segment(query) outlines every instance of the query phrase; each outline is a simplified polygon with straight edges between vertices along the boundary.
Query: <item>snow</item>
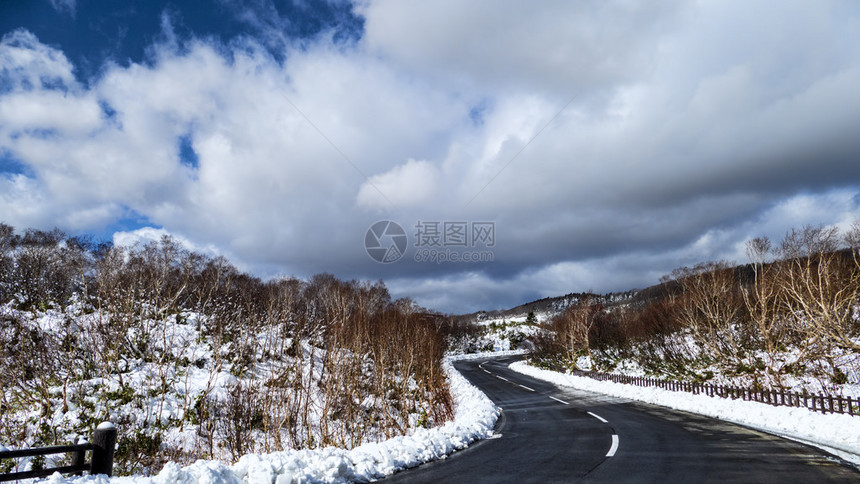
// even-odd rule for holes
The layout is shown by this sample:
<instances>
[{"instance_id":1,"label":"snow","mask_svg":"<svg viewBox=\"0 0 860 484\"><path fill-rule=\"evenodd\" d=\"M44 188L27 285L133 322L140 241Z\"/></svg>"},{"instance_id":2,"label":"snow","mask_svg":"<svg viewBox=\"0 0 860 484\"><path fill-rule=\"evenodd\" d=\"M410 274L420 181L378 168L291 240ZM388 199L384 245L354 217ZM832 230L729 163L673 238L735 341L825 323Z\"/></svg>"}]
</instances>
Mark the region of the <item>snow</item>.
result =
<instances>
[{"instance_id":1,"label":"snow","mask_svg":"<svg viewBox=\"0 0 860 484\"><path fill-rule=\"evenodd\" d=\"M188 466L182 467L175 463L167 463L159 474L151 477L131 476L109 478L105 476L64 477L57 473L42 482L53 484L63 483L84 484L215 484L265 483L270 484L368 482L417 465L444 457L453 452L464 448L476 440L492 436L495 423L499 415L499 410L488 397L472 385L454 369L451 361L461 357L451 357L444 362L455 407L454 420L438 427L428 429L420 428L408 435L396 437L377 443L366 443L350 450L331 447L309 450L291 450L266 454L251 454L243 456L237 463L231 466L218 461L200 460ZM477 354L465 358L484 358L488 354ZM522 352L508 352L516 355Z\"/></svg>"},{"instance_id":2,"label":"snow","mask_svg":"<svg viewBox=\"0 0 860 484\"><path fill-rule=\"evenodd\" d=\"M662 378L690 380L692 374L700 375L700 379L710 384L750 388L762 383L767 388L781 388L788 392L816 394L860 398L860 355L849 348L832 347L817 357L811 356L809 348L814 348L817 343L812 340L798 344L787 343L782 350L770 354L762 350L746 350L747 370L738 370L736 361L731 362L721 358L715 358L703 349L688 327L666 336L665 346L671 348L686 359L686 375L663 374ZM666 372L653 362L669 359L661 350L634 342L628 350L621 352L606 351L595 360L588 354L578 356L575 361L576 369L603 371L629 376L651 376L656 372ZM841 371L845 381L837 382L833 378L836 370ZM765 364L774 370L769 372L763 370ZM860 338L853 338L854 344L860 344ZM759 364L763 366L755 371L751 368ZM649 362L650 368L643 367L643 362ZM778 375L778 381L773 378Z\"/></svg>"},{"instance_id":3,"label":"snow","mask_svg":"<svg viewBox=\"0 0 860 484\"><path fill-rule=\"evenodd\" d=\"M509 351L450 356L444 362L455 406L454 420L430 429L418 428L409 435L396 437L377 443L366 443L350 450L332 447L245 455L232 466L219 461L201 460L184 467L170 462L156 475L151 477L137 476L114 477L100 476L66 477L56 474L41 482L84 484L264 484L368 482L437 459L444 459L448 454L466 447L476 440L491 437L500 410L490 400L455 370L452 361L524 354L523 350ZM523 361L509 365L512 370L559 385L641 401L718 418L819 446L856 464L860 464L860 418L840 415L824 415L797 408L775 407L754 402L736 401L600 381L534 368Z\"/></svg>"},{"instance_id":4,"label":"snow","mask_svg":"<svg viewBox=\"0 0 860 484\"><path fill-rule=\"evenodd\" d=\"M504 318L484 319L472 322L482 331L479 335L468 336L457 341L449 342L449 349L454 353L471 354L475 351L480 352L492 352L496 354L519 349L529 349L533 347L530 340L544 331L538 325L546 315L540 314L536 316L535 322L527 322L527 315Z\"/></svg>"},{"instance_id":5,"label":"snow","mask_svg":"<svg viewBox=\"0 0 860 484\"><path fill-rule=\"evenodd\" d=\"M528 354L530 351L523 349L516 350L495 351L478 353L455 355L449 356L448 361L474 360L476 359L495 358L509 356L516 356Z\"/></svg>"},{"instance_id":6,"label":"snow","mask_svg":"<svg viewBox=\"0 0 860 484\"><path fill-rule=\"evenodd\" d=\"M511 370L561 386L654 404L724 420L817 446L860 466L860 418L847 415L823 414L800 408L770 406L762 403L718 398L681 392L676 392L650 387L642 387L592 379L537 368L522 361L509 365Z\"/></svg>"},{"instance_id":7,"label":"snow","mask_svg":"<svg viewBox=\"0 0 860 484\"><path fill-rule=\"evenodd\" d=\"M293 437L283 428L279 440L256 429L248 440L254 446L244 450L250 454L312 446L306 442L322 442L321 425L326 397L320 386L325 350L306 340L297 341L298 355L275 357L276 352L264 350L275 345L291 348L293 341L275 329L268 328L247 337L256 339L254 365L242 367L233 360L234 342L225 343L204 331L206 316L191 311L158 320L142 319L130 330L128 340L145 343L146 350L126 353L108 362L107 352L92 353L95 371L83 371L81 352L59 371L60 377L40 380L49 391L48 412L36 405L20 404L3 413L0 423L7 435L0 442L15 449L48 445L38 434L44 428L51 428L56 436L50 444L72 442L80 434L88 435L100 420L116 422L119 432L117 443L143 434L161 442L162 455L175 455L186 466L196 457L233 462L238 458L226 445L217 445L222 434L200 427L199 408L215 408L230 399L230 388L237 384L258 389L297 367L302 369L296 378L304 390L303 397L307 407L300 425L305 432ZM75 303L62 310L19 311L10 304L0 306L0 340L9 341L13 326L1 323L8 320L60 342L70 335L83 335L81 345L90 356L92 338L99 333L91 329L111 319L111 313L89 312ZM385 438L382 428L374 427L372 422L363 429L362 442L377 442ZM416 427L424 407L417 402L416 409L399 422L402 427ZM29 470L33 459L27 457L16 460L14 471ZM367 396L362 404L368 409L378 408L376 399ZM48 466L60 466L60 457L47 457ZM141 464L136 472L152 475L151 468ZM23 429L20 437L12 439L9 429ZM269 413L274 421L281 416ZM289 410L275 407L272 412Z\"/></svg>"}]
</instances>

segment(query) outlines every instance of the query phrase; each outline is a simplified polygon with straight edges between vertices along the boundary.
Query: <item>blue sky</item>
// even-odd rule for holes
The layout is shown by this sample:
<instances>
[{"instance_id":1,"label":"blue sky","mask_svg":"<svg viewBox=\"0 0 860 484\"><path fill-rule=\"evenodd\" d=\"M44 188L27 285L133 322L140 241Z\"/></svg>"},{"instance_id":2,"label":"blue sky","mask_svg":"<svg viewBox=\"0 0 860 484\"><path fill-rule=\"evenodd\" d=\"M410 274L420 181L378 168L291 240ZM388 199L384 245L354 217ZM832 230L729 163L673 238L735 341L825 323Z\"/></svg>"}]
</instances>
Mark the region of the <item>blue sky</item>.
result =
<instances>
[{"instance_id":1,"label":"blue sky","mask_svg":"<svg viewBox=\"0 0 860 484\"><path fill-rule=\"evenodd\" d=\"M351 6L348 2L235 2L231 1L193 2L131 0L122 2L77 0L23 1L14 0L3 3L3 16L0 22L4 33L23 27L36 35L42 43L59 47L76 68L79 78L84 81L97 74L107 61L125 65L150 61L154 45L175 40L181 42L196 38L203 38L227 45L241 38L253 39L266 47L273 56L282 57L284 53L284 40L312 38L323 31L333 30L335 39L344 42L353 41L361 36L362 18L353 14ZM276 28L278 36L270 35Z\"/></svg>"},{"instance_id":2,"label":"blue sky","mask_svg":"<svg viewBox=\"0 0 860 484\"><path fill-rule=\"evenodd\" d=\"M169 233L198 250L225 255L243 268L264 277L332 272L342 278L384 279L395 294L443 311L459 312L513 306L530 299L581 290L608 291L648 286L676 267L719 258L744 262L743 242L764 234L779 240L788 229L805 224L848 225L860 216L860 24L860 6L850 1L783 1L778 11L765 1L660 1L640 4L620 1L332 1L94 2L78 0L16 0L0 4L0 221L22 228L60 228L75 234L88 233L128 243ZM428 222L453 227L494 223L494 245L418 247L417 227ZM410 236L407 251L398 261L381 265L365 252L366 231L379 220L397 221ZM462 257L465 251L490 253L491 262L416 261L425 248Z\"/></svg>"}]
</instances>

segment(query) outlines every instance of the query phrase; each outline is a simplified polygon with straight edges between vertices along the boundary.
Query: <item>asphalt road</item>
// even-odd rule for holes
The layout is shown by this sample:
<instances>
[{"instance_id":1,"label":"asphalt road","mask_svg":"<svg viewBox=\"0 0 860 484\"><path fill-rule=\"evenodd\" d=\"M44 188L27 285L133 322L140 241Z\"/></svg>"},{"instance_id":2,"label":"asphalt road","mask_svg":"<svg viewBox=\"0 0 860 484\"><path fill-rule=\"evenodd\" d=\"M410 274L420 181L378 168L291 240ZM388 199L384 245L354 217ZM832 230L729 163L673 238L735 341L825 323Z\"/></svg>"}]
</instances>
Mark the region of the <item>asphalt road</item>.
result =
<instances>
[{"instance_id":1,"label":"asphalt road","mask_svg":"<svg viewBox=\"0 0 860 484\"><path fill-rule=\"evenodd\" d=\"M515 357L457 362L455 366L468 379L488 395L502 410L494 438L481 441L445 459L400 472L383 481L393 483L454 483L647 482L662 483L703 482L808 483L845 482L860 483L860 470L815 448L729 423L688 413L572 389L563 389L509 370L507 366Z\"/></svg>"}]
</instances>

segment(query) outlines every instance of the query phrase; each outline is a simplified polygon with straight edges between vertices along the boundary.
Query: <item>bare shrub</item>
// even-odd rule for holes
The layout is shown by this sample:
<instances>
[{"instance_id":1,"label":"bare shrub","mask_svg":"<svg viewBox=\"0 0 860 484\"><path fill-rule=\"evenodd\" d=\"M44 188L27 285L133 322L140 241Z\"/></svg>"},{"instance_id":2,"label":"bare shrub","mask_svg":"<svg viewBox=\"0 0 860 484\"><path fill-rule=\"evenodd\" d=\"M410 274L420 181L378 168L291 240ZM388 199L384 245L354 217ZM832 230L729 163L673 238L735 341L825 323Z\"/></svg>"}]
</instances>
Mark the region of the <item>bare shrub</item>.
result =
<instances>
[{"instance_id":1,"label":"bare shrub","mask_svg":"<svg viewBox=\"0 0 860 484\"><path fill-rule=\"evenodd\" d=\"M849 253L838 250L839 234L835 228L807 226L799 230L793 230L787 234L780 247L782 275L781 287L786 319L790 320L794 330L800 333L811 356L825 357L834 347L860 354L860 346L855 339L860 333L855 315L860 291L860 267L857 256L857 249L851 248ZM856 230L848 233L848 242L853 243L857 234Z\"/></svg>"},{"instance_id":2,"label":"bare shrub","mask_svg":"<svg viewBox=\"0 0 860 484\"><path fill-rule=\"evenodd\" d=\"M791 329L782 315L781 301L783 288L782 281L781 264L770 263L771 243L765 236L748 240L746 251L751 264L752 280L743 285L742 291L743 299L749 319L754 327L758 346L764 353L766 358L764 372L767 387L782 387L782 364L777 358L785 347L785 339L790 336Z\"/></svg>"},{"instance_id":3,"label":"bare shrub","mask_svg":"<svg viewBox=\"0 0 860 484\"><path fill-rule=\"evenodd\" d=\"M560 349L564 352L563 358L567 365L575 367L577 358L581 356L590 355L589 335L599 313L602 309L601 305L593 302L590 295L585 295L576 302L567 307L562 313L550 319L548 326L556 341L550 347Z\"/></svg>"},{"instance_id":4,"label":"bare shrub","mask_svg":"<svg viewBox=\"0 0 860 484\"><path fill-rule=\"evenodd\" d=\"M744 324L745 309L734 270L729 263L722 261L701 264L691 268L683 268L673 271L674 278L679 282L683 292L678 297L678 306L676 314L685 327L690 329L696 341L711 353L736 364L743 362L744 347L749 347L749 335Z\"/></svg>"}]
</instances>

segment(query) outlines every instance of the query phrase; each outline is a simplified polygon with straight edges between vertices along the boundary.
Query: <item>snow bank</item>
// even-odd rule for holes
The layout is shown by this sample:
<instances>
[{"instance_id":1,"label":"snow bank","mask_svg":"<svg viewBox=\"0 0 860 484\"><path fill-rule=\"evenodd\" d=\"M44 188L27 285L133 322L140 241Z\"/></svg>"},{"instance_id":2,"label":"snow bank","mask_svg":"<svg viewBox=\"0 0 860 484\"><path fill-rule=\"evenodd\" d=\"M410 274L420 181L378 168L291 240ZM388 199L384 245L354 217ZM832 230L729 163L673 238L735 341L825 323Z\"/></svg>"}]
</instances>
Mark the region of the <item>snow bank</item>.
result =
<instances>
[{"instance_id":1,"label":"snow bank","mask_svg":"<svg viewBox=\"0 0 860 484\"><path fill-rule=\"evenodd\" d=\"M411 435L392 438L378 443L367 443L350 450L332 447L312 450L293 450L261 455L253 454L244 456L232 467L217 461L200 461L185 467L172 463L166 465L158 475L151 477L134 476L124 477L89 476L66 478L56 474L44 481L48 483L101 484L265 484L367 482L422 463L441 458L456 450L463 449L475 440L491 436L500 411L489 398L473 386L446 360L445 365L455 406L455 419L442 426L428 429L416 429Z\"/></svg>"},{"instance_id":2,"label":"snow bank","mask_svg":"<svg viewBox=\"0 0 860 484\"><path fill-rule=\"evenodd\" d=\"M822 414L799 408L770 406L762 403L718 398L681 392L676 392L650 387L641 387L564 374L534 367L524 362L515 362L509 366L514 371L558 385L640 401L699 414L731 422L818 446L860 466L860 418L846 415Z\"/></svg>"},{"instance_id":3,"label":"snow bank","mask_svg":"<svg viewBox=\"0 0 860 484\"><path fill-rule=\"evenodd\" d=\"M514 356L527 354L530 351L523 349L519 349L517 350L493 351L468 354L452 354L447 356L447 361L454 361L471 360L487 358L494 358L506 356Z\"/></svg>"}]
</instances>

